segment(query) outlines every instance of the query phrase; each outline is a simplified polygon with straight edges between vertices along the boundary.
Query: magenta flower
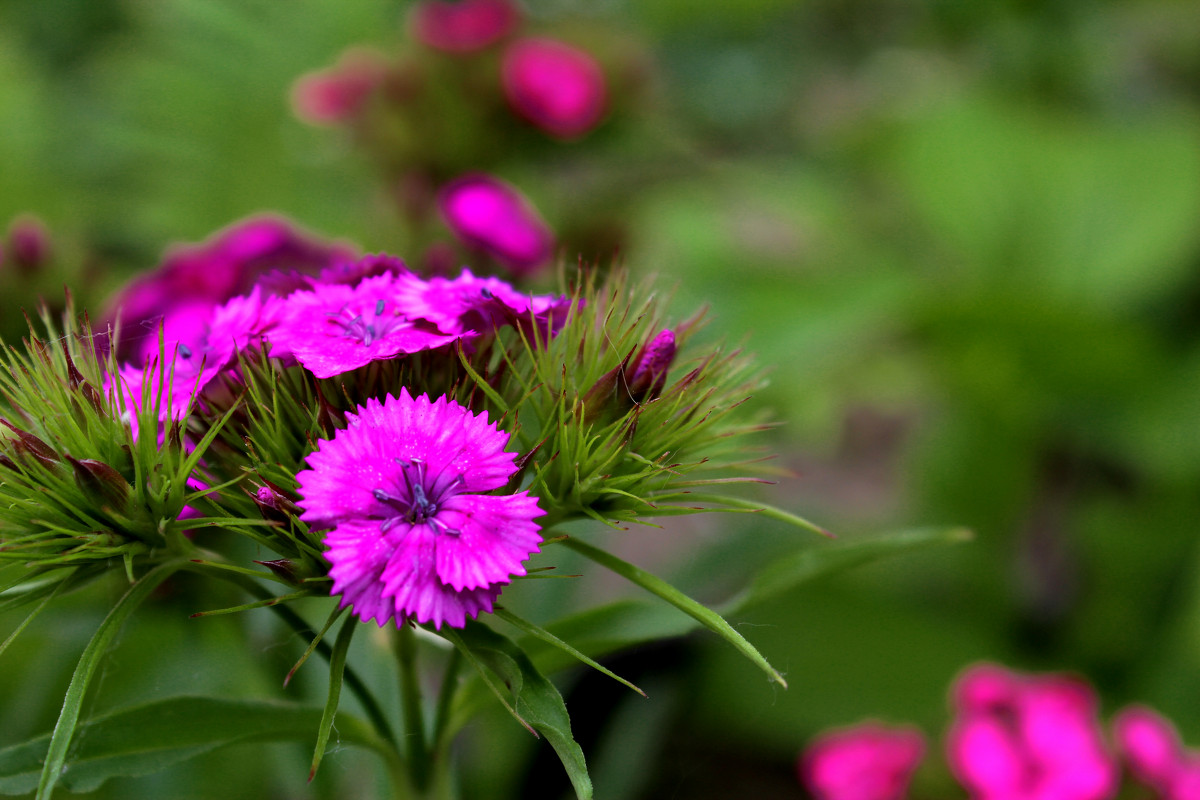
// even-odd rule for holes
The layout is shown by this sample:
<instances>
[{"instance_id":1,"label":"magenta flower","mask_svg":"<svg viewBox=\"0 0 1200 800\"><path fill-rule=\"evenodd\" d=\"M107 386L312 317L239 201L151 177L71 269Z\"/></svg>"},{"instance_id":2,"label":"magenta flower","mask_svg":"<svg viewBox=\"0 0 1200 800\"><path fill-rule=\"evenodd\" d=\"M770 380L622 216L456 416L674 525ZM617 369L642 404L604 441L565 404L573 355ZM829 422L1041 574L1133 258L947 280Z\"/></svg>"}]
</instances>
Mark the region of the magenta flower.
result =
<instances>
[{"instance_id":1,"label":"magenta flower","mask_svg":"<svg viewBox=\"0 0 1200 800\"><path fill-rule=\"evenodd\" d=\"M632 373L628 381L629 394L635 402L642 402L644 399L658 397L665 386L667 375L676 353L676 337L672 330L664 329L645 345L642 351L630 366Z\"/></svg>"},{"instance_id":2,"label":"magenta flower","mask_svg":"<svg viewBox=\"0 0 1200 800\"><path fill-rule=\"evenodd\" d=\"M323 243L306 236L284 219L272 216L262 216L239 222L201 244L176 247L170 250L158 269L130 283L111 300L106 317L111 321L119 319L125 333L120 344L122 357L141 355L148 349L157 352L157 331L161 321L170 327L180 326L178 336L172 331L167 338L185 340L200 333L208 316L219 305L251 290L265 273L294 270L303 273L312 273L352 255L347 248Z\"/></svg>"},{"instance_id":3,"label":"magenta flower","mask_svg":"<svg viewBox=\"0 0 1200 800\"><path fill-rule=\"evenodd\" d=\"M556 40L535 38L521 40L509 46L503 56L502 79L505 95L514 111L539 128L553 136L565 139L577 138L592 130L602 119L607 107L607 93L604 75L600 65L589 54Z\"/></svg>"},{"instance_id":4,"label":"magenta flower","mask_svg":"<svg viewBox=\"0 0 1200 800\"><path fill-rule=\"evenodd\" d=\"M302 75L294 83L291 90L292 108L297 118L312 125L336 125L350 122L363 113L371 96L387 77L388 61L382 54L367 49L354 48L342 54L334 66Z\"/></svg>"},{"instance_id":5,"label":"magenta flower","mask_svg":"<svg viewBox=\"0 0 1200 800\"><path fill-rule=\"evenodd\" d=\"M8 231L8 247L14 266L22 273L27 275L36 271L47 264L50 260L52 251L50 232L41 220L31 215L22 215L12 222Z\"/></svg>"},{"instance_id":6,"label":"magenta flower","mask_svg":"<svg viewBox=\"0 0 1200 800\"><path fill-rule=\"evenodd\" d=\"M1096 717L1096 700L1089 685L1064 675L1023 676L986 663L966 670L953 689L957 714L946 743L951 769L973 796L985 800L1100 800L1114 795L1118 778L1116 767L1105 748Z\"/></svg>"},{"instance_id":7,"label":"magenta flower","mask_svg":"<svg viewBox=\"0 0 1200 800\"><path fill-rule=\"evenodd\" d=\"M439 194L439 205L444 219L455 235L469 245L486 253L519 274L528 272L550 259L554 246L554 235L529 201L512 186L488 175L478 174L462 177L445 186Z\"/></svg>"},{"instance_id":8,"label":"magenta flower","mask_svg":"<svg viewBox=\"0 0 1200 800\"><path fill-rule=\"evenodd\" d=\"M507 325L536 323L543 335L555 333L565 321L571 302L569 297L522 294L500 279L492 277L475 277L469 269L464 269L457 279L435 277L426 282L413 275L402 276L397 282L397 292L401 303L411 314L433 322L443 333L460 335L492 333L496 329Z\"/></svg>"},{"instance_id":9,"label":"magenta flower","mask_svg":"<svg viewBox=\"0 0 1200 800\"><path fill-rule=\"evenodd\" d=\"M924 739L920 732L910 727L888 728L878 723L870 722L839 731L824 734L808 747L799 763L800 778L817 800L901 800L905 797L909 783L924 754Z\"/></svg>"},{"instance_id":10,"label":"magenta flower","mask_svg":"<svg viewBox=\"0 0 1200 800\"><path fill-rule=\"evenodd\" d=\"M452 53L471 53L488 47L510 33L519 21L518 11L514 5L506 0L460 0L456 2L441 0L423 0L412 7L410 22L414 38L432 48Z\"/></svg>"},{"instance_id":11,"label":"magenta flower","mask_svg":"<svg viewBox=\"0 0 1200 800\"><path fill-rule=\"evenodd\" d=\"M307 459L310 468L297 473L303 520L316 527L331 527L325 537L334 593L363 620L374 619L381 627L394 617L435 625L465 626L466 618L491 611L502 586L526 571L522 563L540 548L540 527L533 521L542 515L536 499L524 491L505 495L483 494L503 487L516 470L515 453L505 450L509 437L486 418L446 398L411 397L404 388L398 397L389 396L382 404L373 399L348 416L348 427L324 442Z\"/></svg>"},{"instance_id":12,"label":"magenta flower","mask_svg":"<svg viewBox=\"0 0 1200 800\"><path fill-rule=\"evenodd\" d=\"M396 276L386 274L366 279L353 287L340 284L320 284L311 291L296 292L286 299L281 321L267 334L274 351L289 353L319 378L326 378L347 372L375 361L435 348L455 340L459 336L440 333L433 324L402 308L397 301Z\"/></svg>"}]
</instances>

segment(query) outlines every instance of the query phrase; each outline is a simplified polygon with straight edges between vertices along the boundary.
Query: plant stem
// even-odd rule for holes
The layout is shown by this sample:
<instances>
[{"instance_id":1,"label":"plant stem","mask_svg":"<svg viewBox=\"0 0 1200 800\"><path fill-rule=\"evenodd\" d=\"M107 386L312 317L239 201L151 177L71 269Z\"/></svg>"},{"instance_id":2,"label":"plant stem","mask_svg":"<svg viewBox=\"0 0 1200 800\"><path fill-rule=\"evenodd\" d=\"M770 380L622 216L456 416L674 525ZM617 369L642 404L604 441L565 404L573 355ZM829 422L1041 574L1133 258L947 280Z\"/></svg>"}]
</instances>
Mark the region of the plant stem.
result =
<instances>
[{"instance_id":1,"label":"plant stem","mask_svg":"<svg viewBox=\"0 0 1200 800\"><path fill-rule=\"evenodd\" d=\"M450 651L445 669L437 703L434 732L432 742L432 749L435 758L442 758L448 756L443 751L444 744L443 740L447 734L452 705L458 686L458 672L462 662L462 656L456 648Z\"/></svg>"},{"instance_id":2,"label":"plant stem","mask_svg":"<svg viewBox=\"0 0 1200 800\"><path fill-rule=\"evenodd\" d=\"M416 665L416 644L415 635L410 625L402 622L395 640L395 650L400 673L402 711L404 718L408 759L413 782L419 791L424 792L428 785L429 773L429 753L426 740L421 694Z\"/></svg>"}]
</instances>

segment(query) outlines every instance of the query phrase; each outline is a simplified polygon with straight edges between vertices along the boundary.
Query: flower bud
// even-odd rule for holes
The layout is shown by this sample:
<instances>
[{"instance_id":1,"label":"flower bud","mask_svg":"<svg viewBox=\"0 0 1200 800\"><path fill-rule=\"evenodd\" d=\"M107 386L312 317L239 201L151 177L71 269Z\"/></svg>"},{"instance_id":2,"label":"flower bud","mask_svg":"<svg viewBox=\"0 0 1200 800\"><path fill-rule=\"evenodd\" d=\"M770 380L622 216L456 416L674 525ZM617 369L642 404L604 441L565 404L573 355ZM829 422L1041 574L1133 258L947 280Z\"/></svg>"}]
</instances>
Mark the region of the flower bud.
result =
<instances>
[{"instance_id":1,"label":"flower bud","mask_svg":"<svg viewBox=\"0 0 1200 800\"><path fill-rule=\"evenodd\" d=\"M296 504L289 498L276 486L269 483L259 487L254 493L250 495L265 520L285 524L292 518L298 517L300 510Z\"/></svg>"},{"instance_id":2,"label":"flower bud","mask_svg":"<svg viewBox=\"0 0 1200 800\"><path fill-rule=\"evenodd\" d=\"M51 247L49 231L43 223L33 216L25 215L13 220L8 232L8 249L12 262L19 272L28 275L47 265L51 257Z\"/></svg>"},{"instance_id":3,"label":"flower bud","mask_svg":"<svg viewBox=\"0 0 1200 800\"><path fill-rule=\"evenodd\" d=\"M605 412L617 409L623 414L631 405L629 399L627 373L628 365L633 355L631 351L619 364L599 378L580 399L581 407L581 421L585 424L591 424L602 418Z\"/></svg>"},{"instance_id":4,"label":"flower bud","mask_svg":"<svg viewBox=\"0 0 1200 800\"><path fill-rule=\"evenodd\" d=\"M336 125L348 123L362 114L372 93L381 85L387 74L387 62L384 56L368 50L352 49L343 54L334 66L302 75L294 82L291 92L292 109L298 119L313 125Z\"/></svg>"},{"instance_id":5,"label":"flower bud","mask_svg":"<svg viewBox=\"0 0 1200 800\"><path fill-rule=\"evenodd\" d=\"M92 459L77 459L67 455L66 458L73 467L76 483L90 499L103 505L109 505L117 512L124 513L130 495L131 487L118 471L106 463Z\"/></svg>"},{"instance_id":6,"label":"flower bud","mask_svg":"<svg viewBox=\"0 0 1200 800\"><path fill-rule=\"evenodd\" d=\"M519 21L517 8L506 0L460 0L456 2L441 0L425 0L414 5L410 17L410 25L414 38L428 47L455 54L466 54L486 48L510 33Z\"/></svg>"},{"instance_id":7,"label":"flower bud","mask_svg":"<svg viewBox=\"0 0 1200 800\"><path fill-rule=\"evenodd\" d=\"M526 198L510 185L488 175L478 174L462 177L445 186L439 194L439 205L444 219L453 232L467 244L483 251L519 274L527 273L550 259L554 243L553 233Z\"/></svg>"},{"instance_id":8,"label":"flower bud","mask_svg":"<svg viewBox=\"0 0 1200 800\"><path fill-rule=\"evenodd\" d=\"M542 130L557 138L572 139L584 135L598 124L606 111L607 93L604 75L599 64L588 54L559 41L548 39L524 39L510 46L503 56L502 79L505 95L514 111Z\"/></svg>"},{"instance_id":9,"label":"flower bud","mask_svg":"<svg viewBox=\"0 0 1200 800\"><path fill-rule=\"evenodd\" d=\"M676 353L676 340L673 330L665 329L647 343L639 355L629 380L629 393L633 400L639 403L659 396L665 386L667 375Z\"/></svg>"},{"instance_id":10,"label":"flower bud","mask_svg":"<svg viewBox=\"0 0 1200 800\"><path fill-rule=\"evenodd\" d=\"M0 416L0 423L14 433L17 437L15 441L10 440L17 455L30 455L47 467L51 467L60 461L58 454L43 441L32 433L18 429L7 420Z\"/></svg>"}]
</instances>

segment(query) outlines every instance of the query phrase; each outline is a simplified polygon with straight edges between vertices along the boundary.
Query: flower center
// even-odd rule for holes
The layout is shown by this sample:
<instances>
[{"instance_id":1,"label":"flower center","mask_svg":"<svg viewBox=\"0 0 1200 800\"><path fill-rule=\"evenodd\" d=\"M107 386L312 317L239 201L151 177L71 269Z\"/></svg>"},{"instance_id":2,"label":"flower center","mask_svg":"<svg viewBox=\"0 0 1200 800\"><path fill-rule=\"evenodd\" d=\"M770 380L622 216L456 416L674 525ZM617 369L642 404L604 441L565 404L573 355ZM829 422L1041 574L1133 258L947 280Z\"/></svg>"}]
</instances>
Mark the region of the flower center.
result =
<instances>
[{"instance_id":1,"label":"flower center","mask_svg":"<svg viewBox=\"0 0 1200 800\"><path fill-rule=\"evenodd\" d=\"M389 316L384 315L386 304L385 299L379 299L375 306L373 315L367 316L353 313L345 306L333 313L328 314L329 321L340 327L344 336L358 341L365 345L369 345L376 341L386 337L409 323L404 315L393 314Z\"/></svg>"},{"instance_id":2,"label":"flower center","mask_svg":"<svg viewBox=\"0 0 1200 800\"><path fill-rule=\"evenodd\" d=\"M400 465L404 491L395 494L379 487L373 490L373 497L398 513L385 521L382 530L386 531L401 521L414 525L427 523L435 532L456 535L462 534L460 530L449 527L437 517L440 502L465 480L461 474L439 490L436 486L439 475L430 480L426 472L426 465L423 460L415 458L406 462L400 459L395 460Z\"/></svg>"}]
</instances>

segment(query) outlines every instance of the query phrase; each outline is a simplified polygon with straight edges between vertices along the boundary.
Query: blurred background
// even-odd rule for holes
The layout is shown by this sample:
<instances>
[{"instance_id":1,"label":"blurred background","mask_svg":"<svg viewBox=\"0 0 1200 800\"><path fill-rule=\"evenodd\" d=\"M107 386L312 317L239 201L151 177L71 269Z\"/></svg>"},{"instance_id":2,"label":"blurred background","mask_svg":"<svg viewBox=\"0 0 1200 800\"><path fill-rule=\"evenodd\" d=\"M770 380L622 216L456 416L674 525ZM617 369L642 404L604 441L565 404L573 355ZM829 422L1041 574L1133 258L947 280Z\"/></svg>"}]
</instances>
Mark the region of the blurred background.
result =
<instances>
[{"instance_id":1,"label":"blurred background","mask_svg":"<svg viewBox=\"0 0 1200 800\"><path fill-rule=\"evenodd\" d=\"M1200 424L1200 6L1187 0L911 2L896 0L755 0L697 5L683 0L524 0L524 30L588 47L604 68L611 96L606 118L586 136L560 141L477 115L461 97L423 107L448 148L420 174L431 180L469 169L489 170L519 187L558 235L561 260L623 264L671 293L680 319L710 304L708 336L741 342L771 368L771 386L755 399L783 423L760 442L794 473L760 495L849 538L925 524L963 524L976 532L974 543L892 559L820 580L734 622L790 680L784 692L715 637L697 635L630 652L607 662L651 694L647 702L598 675L558 675L601 798L801 798L794 758L816 731L869 718L914 722L935 738L946 722L945 688L964 666L985 658L1023 669L1077 671L1098 686L1105 714L1134 699L1153 705L1178 722L1186 742L1200 744ZM297 118L289 98L298 76L330 67L352 45L431 67L406 74L420 86L451 86L469 67L415 45L406 26L407 3L381 0L0 0L0 291L3 337L14 342L38 293L59 301L66 282L81 307L96 308L131 275L156 266L171 243L196 242L252 213L276 211L318 236L431 262L436 232L411 210L414 191L402 154L424 141L395 116L362 125L310 125ZM219 606L182 580L163 604L129 627L107 667L92 711L155 695L212 692L272 697L301 645L255 614L178 624L180 610ZM805 541L793 529L749 515L716 515L605 536L616 551L715 603L755 569ZM255 798L371 796L355 752L335 751L309 787L304 745L231 748L156 776L110 783L94 797ZM106 608L115 584L61 603L6 653L0 696L0 746L51 727L75 658ZM469 729L461 740L465 797L560 797L570 788L552 752L498 712ZM533 617L629 591L597 574L572 582L526 582L510 601ZM919 773L914 797L962 796L935 766ZM17 231L40 224L46 251L22 262ZM321 668L312 671L288 696L323 693ZM533 283L554 286L553 269Z\"/></svg>"}]
</instances>

